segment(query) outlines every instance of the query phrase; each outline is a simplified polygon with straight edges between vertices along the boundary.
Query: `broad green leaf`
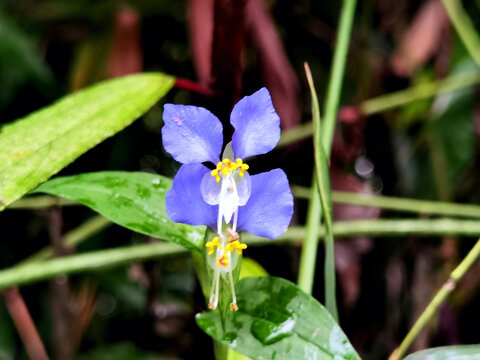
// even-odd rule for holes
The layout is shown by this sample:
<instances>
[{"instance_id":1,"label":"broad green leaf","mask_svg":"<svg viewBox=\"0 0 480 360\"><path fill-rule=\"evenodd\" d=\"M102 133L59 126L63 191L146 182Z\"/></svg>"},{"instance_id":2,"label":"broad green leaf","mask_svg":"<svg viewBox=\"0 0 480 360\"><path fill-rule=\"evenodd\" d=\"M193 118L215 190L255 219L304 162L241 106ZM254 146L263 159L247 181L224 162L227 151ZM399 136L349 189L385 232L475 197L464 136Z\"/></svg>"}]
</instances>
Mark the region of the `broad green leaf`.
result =
<instances>
[{"instance_id":1,"label":"broad green leaf","mask_svg":"<svg viewBox=\"0 0 480 360\"><path fill-rule=\"evenodd\" d=\"M245 258L245 256L242 260L241 268L239 278L241 279L249 277L255 277L268 276L267 272L259 263L254 260L250 258ZM250 360L250 358L245 356L230 348L229 347L227 354L227 360Z\"/></svg>"},{"instance_id":2,"label":"broad green leaf","mask_svg":"<svg viewBox=\"0 0 480 360\"><path fill-rule=\"evenodd\" d=\"M27 192L59 171L89 149L126 127L158 101L173 85L174 78L158 73L138 74L107 81L65 97L52 105L5 126L0 129L0 210Z\"/></svg>"},{"instance_id":3,"label":"broad green leaf","mask_svg":"<svg viewBox=\"0 0 480 360\"><path fill-rule=\"evenodd\" d=\"M461 345L457 346L448 346L433 348L413 353L405 358L405 360L480 360L480 345Z\"/></svg>"},{"instance_id":4,"label":"broad green leaf","mask_svg":"<svg viewBox=\"0 0 480 360\"><path fill-rule=\"evenodd\" d=\"M435 97L426 123L420 137L413 139L416 143L409 145L418 148L413 155L405 163L406 169L401 169L400 173L404 173L407 181L415 181L416 194L423 198L439 198L443 200L449 200L457 195L456 190L463 192L468 191L463 183L459 183L459 179L463 172L474 163L475 141L474 120L473 116L475 87L465 87L456 90L439 94ZM470 74L472 70L476 68L476 64L464 58L455 65L450 74L452 76L457 76L463 74Z\"/></svg>"},{"instance_id":5,"label":"broad green leaf","mask_svg":"<svg viewBox=\"0 0 480 360\"><path fill-rule=\"evenodd\" d=\"M267 276L268 274L267 272L259 263L252 259L243 257L241 267L239 278L240 279L246 278L249 277L256 277Z\"/></svg>"},{"instance_id":6,"label":"broad green leaf","mask_svg":"<svg viewBox=\"0 0 480 360\"><path fill-rule=\"evenodd\" d=\"M165 196L172 183L171 179L158 175L139 172L125 172L109 171L82 174L54 179L47 182L38 187L35 192L43 192L73 200L91 208L117 224L137 232L172 242L197 251L201 246L205 231L205 227L195 227L185 224L175 223L168 219L165 207Z\"/></svg>"},{"instance_id":7,"label":"broad green leaf","mask_svg":"<svg viewBox=\"0 0 480 360\"><path fill-rule=\"evenodd\" d=\"M223 322L219 311L211 311L197 315L197 324L210 336L233 349L253 359L300 360L306 360L313 359L356 360L360 359L345 335L328 311L318 302L314 298L300 290L295 284L280 278L266 276L264 277L246 278L239 281L236 289L239 311L227 313Z\"/></svg>"}]
</instances>

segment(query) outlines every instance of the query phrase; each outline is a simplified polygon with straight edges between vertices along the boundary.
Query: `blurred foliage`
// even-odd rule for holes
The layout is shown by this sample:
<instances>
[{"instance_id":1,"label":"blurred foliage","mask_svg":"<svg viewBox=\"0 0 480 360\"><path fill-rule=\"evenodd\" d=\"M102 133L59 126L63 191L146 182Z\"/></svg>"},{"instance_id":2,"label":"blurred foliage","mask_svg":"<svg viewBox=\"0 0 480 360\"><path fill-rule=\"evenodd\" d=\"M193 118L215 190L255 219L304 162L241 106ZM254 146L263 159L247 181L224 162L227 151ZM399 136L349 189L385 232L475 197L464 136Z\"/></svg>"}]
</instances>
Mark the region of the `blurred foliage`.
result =
<instances>
[{"instance_id":1,"label":"blurred foliage","mask_svg":"<svg viewBox=\"0 0 480 360\"><path fill-rule=\"evenodd\" d=\"M133 2L117 0L4 0L0 6L0 126L49 104L67 93L105 79L115 37L116 16L120 10L129 9L137 14L142 68L146 71L159 71L195 81L195 69L188 32L188 1L166 0L140 0ZM335 189L390 195L476 203L480 202L478 159L478 87L471 87L408 104L404 107L366 118L355 118L350 122L340 119L331 162L331 182ZM86 275L76 275L69 279L70 295L78 301L90 293L95 301L82 304L81 309L92 316L78 346L79 359L181 359L213 358L212 340L195 325L194 314L206 309L190 257L180 256ZM346 246L337 252L338 282L347 285L337 287L342 328L362 357L368 359L384 359L401 339L424 304L420 299L430 299L437 284L470 246L468 239L412 238L395 239L347 239ZM399 74L392 64L404 35L426 1L365 0L359 3L346 69L341 105L357 105L366 99L476 68L451 28L441 35L434 52L411 73ZM303 61L309 61L322 108L335 39L340 2L328 2L275 0L266 2L289 60L301 85L299 112L303 123L312 120L307 86L303 73ZM161 144L162 104L157 104L141 119L113 138L108 139L64 169L61 176L101 170L146 171L171 177L180 166L165 154ZM480 342L476 324L479 314L478 278L473 276L458 286L463 300L445 305L434 324L424 334L423 341L413 347ZM50 210L0 212L2 239L0 243L0 267L11 266L49 244ZM311 141L305 140L277 151L266 160L259 156L249 164L259 172L274 167L283 167L292 184L310 186L313 160ZM299 250L297 245L275 246L248 248L248 255L260 263L263 269L244 260L245 272L251 275L269 274L294 280L297 275ZM22 292L49 351L53 353L59 344L52 332L54 322L50 302L55 293L46 283L26 287ZM78 247L79 252L154 240L115 226L90 239ZM26 359L20 340L2 303L0 310L0 359ZM242 94L249 94L263 85L259 54L249 46L245 51ZM177 87L161 101L208 107L216 113L218 99ZM75 228L92 215L90 210L80 207L64 207L62 211L62 233ZM476 26L480 29L480 0L463 2ZM306 203L298 200L294 224L304 224ZM360 218L367 214L349 205L341 211L343 217ZM316 298L323 299L323 284L318 280L313 291ZM420 35L417 47L432 46ZM318 266L317 279L323 278L322 266ZM397 213L384 211L383 216L392 217ZM368 172L361 170L366 158Z\"/></svg>"}]
</instances>

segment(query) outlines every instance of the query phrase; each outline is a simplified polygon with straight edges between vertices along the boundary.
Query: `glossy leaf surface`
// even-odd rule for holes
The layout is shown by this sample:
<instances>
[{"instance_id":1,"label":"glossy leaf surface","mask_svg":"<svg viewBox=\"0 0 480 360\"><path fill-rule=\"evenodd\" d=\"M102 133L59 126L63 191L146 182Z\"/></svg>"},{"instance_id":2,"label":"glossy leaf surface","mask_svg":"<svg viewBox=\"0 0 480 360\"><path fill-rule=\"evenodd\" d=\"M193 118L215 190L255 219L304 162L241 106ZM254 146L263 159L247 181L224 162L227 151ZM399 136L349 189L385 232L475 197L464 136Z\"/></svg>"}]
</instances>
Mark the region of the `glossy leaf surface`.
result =
<instances>
[{"instance_id":1,"label":"glossy leaf surface","mask_svg":"<svg viewBox=\"0 0 480 360\"><path fill-rule=\"evenodd\" d=\"M312 297L306 294L291 282L280 278L265 276L266 277L245 278L239 282L236 289L239 312L227 312L223 324L220 313L216 311L205 312L197 316L197 323L206 333L215 339L253 359L286 359L291 360L300 359L304 360L315 359L355 360L360 359L345 335L327 310Z\"/></svg>"},{"instance_id":2,"label":"glossy leaf surface","mask_svg":"<svg viewBox=\"0 0 480 360\"><path fill-rule=\"evenodd\" d=\"M88 150L119 131L134 121L160 99L173 85L173 78L159 73L137 74L107 81L65 97L52 105L42 109L14 122L2 127L0 133L0 210L27 192L59 171Z\"/></svg>"},{"instance_id":3,"label":"glossy leaf surface","mask_svg":"<svg viewBox=\"0 0 480 360\"><path fill-rule=\"evenodd\" d=\"M73 200L91 208L117 224L137 232L166 240L193 249L198 250L201 246L206 227L195 227L185 224L175 223L168 219L165 209L165 196L172 183L171 179L158 175L139 172L110 172L103 172L87 173L73 176L56 178L43 184L34 191L43 192Z\"/></svg>"},{"instance_id":4,"label":"glossy leaf surface","mask_svg":"<svg viewBox=\"0 0 480 360\"><path fill-rule=\"evenodd\" d=\"M449 346L434 348L429 349L413 353L405 358L405 360L480 360L480 345L460 345L458 346Z\"/></svg>"}]
</instances>

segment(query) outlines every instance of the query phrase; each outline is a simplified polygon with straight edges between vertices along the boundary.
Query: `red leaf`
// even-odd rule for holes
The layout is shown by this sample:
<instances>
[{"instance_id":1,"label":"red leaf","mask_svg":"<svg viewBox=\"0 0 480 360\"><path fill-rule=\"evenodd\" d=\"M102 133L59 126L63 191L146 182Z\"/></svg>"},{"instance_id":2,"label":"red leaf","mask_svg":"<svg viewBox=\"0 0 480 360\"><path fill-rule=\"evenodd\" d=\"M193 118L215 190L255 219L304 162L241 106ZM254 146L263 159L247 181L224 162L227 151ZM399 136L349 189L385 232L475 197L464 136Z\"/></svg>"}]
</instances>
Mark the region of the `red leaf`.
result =
<instances>
[{"instance_id":1,"label":"red leaf","mask_svg":"<svg viewBox=\"0 0 480 360\"><path fill-rule=\"evenodd\" d=\"M211 77L211 65L212 49L214 22L214 0L189 0L187 17L189 29L190 44L198 81L202 86L207 87L210 85Z\"/></svg>"},{"instance_id":2,"label":"red leaf","mask_svg":"<svg viewBox=\"0 0 480 360\"><path fill-rule=\"evenodd\" d=\"M271 93L273 103L277 112L280 117L282 126L285 130L299 124L300 118L298 99L300 87L297 77L290 64L277 33L272 19L265 7L263 0L250 0L247 5L247 12L250 23L249 34L256 51L259 56L263 79L265 84Z\"/></svg>"},{"instance_id":3,"label":"red leaf","mask_svg":"<svg viewBox=\"0 0 480 360\"><path fill-rule=\"evenodd\" d=\"M438 50L442 39L443 30L448 24L448 19L443 5L440 0L428 0L420 9L418 13L408 29L402 38L392 60L392 65L394 73L400 76L407 76L429 61Z\"/></svg>"},{"instance_id":4,"label":"red leaf","mask_svg":"<svg viewBox=\"0 0 480 360\"><path fill-rule=\"evenodd\" d=\"M115 26L112 46L110 50L106 71L107 77L117 77L142 71L143 65L143 56L140 37L140 21L138 12L130 8L125 8L117 12L115 20Z\"/></svg>"}]
</instances>

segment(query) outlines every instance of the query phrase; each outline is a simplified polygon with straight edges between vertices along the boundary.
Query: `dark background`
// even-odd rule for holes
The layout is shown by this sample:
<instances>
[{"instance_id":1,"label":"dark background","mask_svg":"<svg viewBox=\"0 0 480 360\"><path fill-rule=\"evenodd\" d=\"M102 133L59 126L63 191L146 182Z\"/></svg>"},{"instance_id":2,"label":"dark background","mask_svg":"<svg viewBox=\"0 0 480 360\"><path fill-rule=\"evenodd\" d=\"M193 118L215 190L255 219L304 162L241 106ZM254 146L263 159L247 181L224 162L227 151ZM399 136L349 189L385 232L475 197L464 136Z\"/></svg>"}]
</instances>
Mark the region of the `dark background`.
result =
<instances>
[{"instance_id":1,"label":"dark background","mask_svg":"<svg viewBox=\"0 0 480 360\"><path fill-rule=\"evenodd\" d=\"M149 171L173 177L179 166L163 151L160 134L163 102L207 107L226 124L233 103L263 86L269 87L284 131L311 120L308 89L302 68L305 61L310 64L322 107L327 85L341 2L316 1L204 0L199 1L157 0L122 1L110 0L3 0L0 4L0 123L7 123L47 105L66 94L102 80L138 71L160 71L182 78L163 100L130 127L93 149L62 171L60 175L103 170ZM478 89L470 88L449 103L443 114L434 109L441 97L413 102L400 108L369 117L360 115L359 106L366 99L476 68L449 23L440 1L366 0L358 3L347 63L331 166L332 187L336 190L471 203L478 203ZM21 291L49 352L57 359L79 358L90 359L185 359L212 358L212 341L195 326L194 314L205 308L190 257L183 256L25 286ZM364 359L384 359L393 350L459 259L472 245L471 239L450 238L357 238L339 240L336 246L340 324ZM82 206L38 211L8 210L1 213L0 268L11 266L50 243L48 224L56 219L62 224L58 231L64 234L94 215ZM414 345L414 350L437 345L480 342L478 327L478 264ZM311 137L251 160L252 174L278 167L284 168L292 185L310 186L313 162ZM273 245L248 249L247 256L257 259L270 274L296 281L299 258L299 245ZM114 225L70 252L81 252L152 240ZM0 307L0 359L23 359L27 358L3 303ZM334 207L336 220L385 217L414 216L346 205ZM314 296L323 300L323 253L319 250ZM306 200L296 200L293 225L304 225L307 208ZM479 1L462 2L473 20L479 19Z\"/></svg>"}]
</instances>

